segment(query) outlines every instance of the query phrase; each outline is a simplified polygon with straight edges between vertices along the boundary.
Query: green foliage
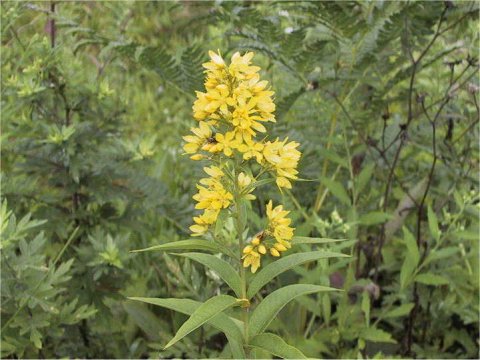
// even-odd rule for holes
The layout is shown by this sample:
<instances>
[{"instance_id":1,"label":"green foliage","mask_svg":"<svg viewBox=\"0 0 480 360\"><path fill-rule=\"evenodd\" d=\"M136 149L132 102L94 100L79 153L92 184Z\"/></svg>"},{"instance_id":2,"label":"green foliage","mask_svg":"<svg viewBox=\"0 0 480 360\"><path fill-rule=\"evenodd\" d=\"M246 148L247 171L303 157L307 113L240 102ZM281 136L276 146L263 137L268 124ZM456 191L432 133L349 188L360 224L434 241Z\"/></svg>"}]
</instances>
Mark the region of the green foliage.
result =
<instances>
[{"instance_id":1,"label":"green foliage","mask_svg":"<svg viewBox=\"0 0 480 360\"><path fill-rule=\"evenodd\" d=\"M302 359L306 358L302 352L295 348L289 345L280 337L276 335L267 333L264 333L254 336L249 344L253 347L257 347L270 353L271 354L284 359Z\"/></svg>"},{"instance_id":2,"label":"green foliage","mask_svg":"<svg viewBox=\"0 0 480 360\"><path fill-rule=\"evenodd\" d=\"M7 203L3 201L1 209L1 226L2 270L2 291L1 295L3 316L5 320L2 324L2 357L9 357L15 354L27 357L35 357L42 352L46 345L58 347L65 332L65 327L74 325L94 315L96 311L92 306L86 305L77 306L78 298L71 299L65 292L68 282L72 277L72 270L73 258L59 262L64 251L76 234L76 230L54 259L48 260L45 254L45 248L47 240L43 231L38 232L37 228L46 222L31 220L31 214L26 214L18 223L16 217L7 207ZM44 343L47 337L53 340L53 344Z\"/></svg>"},{"instance_id":3,"label":"green foliage","mask_svg":"<svg viewBox=\"0 0 480 360\"><path fill-rule=\"evenodd\" d=\"M197 253L183 253L178 256L183 256L198 262L216 272L220 277L235 293L240 299L241 295L241 280L239 276L233 266L227 262L213 255Z\"/></svg>"},{"instance_id":4,"label":"green foliage","mask_svg":"<svg viewBox=\"0 0 480 360\"><path fill-rule=\"evenodd\" d=\"M248 331L250 336L254 336L260 334L266 329L270 322L274 320L279 311L289 302L299 296L324 291L333 291L336 289L321 286L302 284L297 284L295 285L291 285L278 289L267 296L259 305L252 314Z\"/></svg>"},{"instance_id":5,"label":"green foliage","mask_svg":"<svg viewBox=\"0 0 480 360\"><path fill-rule=\"evenodd\" d=\"M9 358L148 358L239 358L250 357L315 358L471 358L478 355L479 228L478 145L478 2L236 2L63 2L2 2L2 138L2 210L1 215L2 357ZM240 295L238 281L231 271L238 255L227 246L237 230L228 218L217 227L215 242L188 238L195 181L202 170L182 155L181 137L192 126L191 99L203 86L202 64L211 48L227 56L236 51L253 50L276 95L276 134L302 143L301 179L292 190L276 196L264 187L247 211L251 233L262 229L265 199L281 200L290 210L297 231L292 252L279 260L265 264L249 279L251 335L245 353L243 317L239 306L200 319L203 324L167 349L163 349L196 310L221 294ZM125 297L143 295L132 302Z\"/></svg>"}]
</instances>

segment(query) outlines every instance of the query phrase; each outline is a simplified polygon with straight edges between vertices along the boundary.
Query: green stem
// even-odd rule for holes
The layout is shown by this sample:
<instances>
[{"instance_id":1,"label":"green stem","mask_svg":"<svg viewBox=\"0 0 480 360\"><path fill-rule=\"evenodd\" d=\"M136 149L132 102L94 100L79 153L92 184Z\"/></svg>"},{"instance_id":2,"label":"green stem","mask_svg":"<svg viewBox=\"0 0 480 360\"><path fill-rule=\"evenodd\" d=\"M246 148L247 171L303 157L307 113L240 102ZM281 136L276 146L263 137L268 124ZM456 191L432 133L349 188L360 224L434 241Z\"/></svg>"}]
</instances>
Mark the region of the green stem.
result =
<instances>
[{"instance_id":1,"label":"green stem","mask_svg":"<svg viewBox=\"0 0 480 360\"><path fill-rule=\"evenodd\" d=\"M244 241L243 236L244 227L241 220L241 214L240 201L237 193L234 198L235 208L236 213L235 214L236 230L237 230L239 246L239 268L241 284L241 293L242 299L247 299L246 273L242 263L242 259L243 249L245 245ZM248 344L248 323L249 317L248 310L248 306L243 308L244 335L245 340L245 344ZM246 353L248 350L245 346Z\"/></svg>"}]
</instances>

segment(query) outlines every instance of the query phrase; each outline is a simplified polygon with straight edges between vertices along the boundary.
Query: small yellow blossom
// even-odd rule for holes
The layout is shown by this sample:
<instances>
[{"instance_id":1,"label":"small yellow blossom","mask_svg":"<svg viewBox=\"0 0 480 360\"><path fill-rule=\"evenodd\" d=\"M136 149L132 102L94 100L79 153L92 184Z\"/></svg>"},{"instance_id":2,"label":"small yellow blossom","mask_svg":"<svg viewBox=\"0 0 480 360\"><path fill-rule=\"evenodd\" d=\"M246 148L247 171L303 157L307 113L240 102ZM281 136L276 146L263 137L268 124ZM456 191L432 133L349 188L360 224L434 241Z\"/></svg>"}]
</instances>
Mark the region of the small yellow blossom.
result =
<instances>
[{"instance_id":1,"label":"small yellow blossom","mask_svg":"<svg viewBox=\"0 0 480 360\"><path fill-rule=\"evenodd\" d=\"M220 181L213 179L209 179L213 181L203 183L209 186L207 187L197 185L198 193L193 196L193 199L198 202L195 207L197 209L208 209L217 210L228 207L233 199L233 195L224 188Z\"/></svg>"},{"instance_id":2,"label":"small yellow blossom","mask_svg":"<svg viewBox=\"0 0 480 360\"><path fill-rule=\"evenodd\" d=\"M242 80L248 80L252 78L261 68L254 66L250 66L251 60L255 54L253 52L249 52L241 56L239 52L237 52L232 55L231 62L228 69L231 76L237 79Z\"/></svg>"},{"instance_id":3,"label":"small yellow blossom","mask_svg":"<svg viewBox=\"0 0 480 360\"><path fill-rule=\"evenodd\" d=\"M253 180L250 176L245 174L246 173L241 172L238 176L238 183L239 187L242 192L242 196L248 200L253 200L257 197L250 193L255 189L253 187L247 188L253 181Z\"/></svg>"},{"instance_id":4,"label":"small yellow blossom","mask_svg":"<svg viewBox=\"0 0 480 360\"><path fill-rule=\"evenodd\" d=\"M190 226L190 230L193 232L192 236L200 236L207 232L209 225L214 224L217 219L220 210L212 210L206 209L202 215L193 218L195 225Z\"/></svg>"},{"instance_id":5,"label":"small yellow blossom","mask_svg":"<svg viewBox=\"0 0 480 360\"><path fill-rule=\"evenodd\" d=\"M190 155L190 159L195 160L193 161L198 161L206 158L206 156L201 154L195 154L191 156Z\"/></svg>"},{"instance_id":6,"label":"small yellow blossom","mask_svg":"<svg viewBox=\"0 0 480 360\"><path fill-rule=\"evenodd\" d=\"M253 141L252 139L248 139L242 144L238 147L238 149L242 154L243 152L243 158L244 160L248 160L254 156L259 164L263 159L263 153L262 153L264 146L262 143Z\"/></svg>"},{"instance_id":7,"label":"small yellow blossom","mask_svg":"<svg viewBox=\"0 0 480 360\"><path fill-rule=\"evenodd\" d=\"M301 154L296 148L300 145L296 142L291 142L287 143L288 139L280 142L278 139L273 142L267 142L264 147L263 154L265 159L273 168L276 172L277 176L276 182L279 187L291 188L291 184L289 179L297 179L298 170L296 170Z\"/></svg>"},{"instance_id":8,"label":"small yellow blossom","mask_svg":"<svg viewBox=\"0 0 480 360\"><path fill-rule=\"evenodd\" d=\"M267 217L269 222L268 224L267 231L268 234L273 236L277 241L279 243L285 247L289 249L290 245L288 241L292 239L294 229L289 226L292 220L286 217L289 213L289 211L284 210L282 205L279 205L273 208L272 201L270 200L266 208ZM279 251L286 251L282 249L284 248L279 248L275 248Z\"/></svg>"},{"instance_id":9,"label":"small yellow blossom","mask_svg":"<svg viewBox=\"0 0 480 360\"><path fill-rule=\"evenodd\" d=\"M228 132L224 135L219 133L216 134L215 138L217 142L212 148L212 151L215 152L223 151L224 154L229 157L233 155L233 149L237 148L239 144L238 145L238 141L235 139L235 135L234 132Z\"/></svg>"},{"instance_id":10,"label":"small yellow blossom","mask_svg":"<svg viewBox=\"0 0 480 360\"><path fill-rule=\"evenodd\" d=\"M223 176L224 176L224 172L218 167L216 166L212 166L210 167L204 167L203 170L210 176L215 179L217 179Z\"/></svg>"},{"instance_id":11,"label":"small yellow blossom","mask_svg":"<svg viewBox=\"0 0 480 360\"><path fill-rule=\"evenodd\" d=\"M184 146L185 152L189 154L193 154L197 152L201 148L208 151L211 146L212 146L209 142L209 140L212 136L212 131L209 126L205 122L201 122L198 128L190 128L194 135L187 135L182 138L187 142Z\"/></svg>"},{"instance_id":12,"label":"small yellow blossom","mask_svg":"<svg viewBox=\"0 0 480 360\"><path fill-rule=\"evenodd\" d=\"M257 271L261 264L261 255L257 252L253 250L252 250L242 256L243 260L244 258L243 265L245 268L251 266L251 272L254 273Z\"/></svg>"},{"instance_id":13,"label":"small yellow blossom","mask_svg":"<svg viewBox=\"0 0 480 360\"><path fill-rule=\"evenodd\" d=\"M266 254L267 249L261 242L264 236L263 232L261 232L252 239L251 244L246 246L243 250L243 255L242 257L243 261L243 265L245 268L251 266L251 273L255 273L261 264L261 255Z\"/></svg>"}]
</instances>

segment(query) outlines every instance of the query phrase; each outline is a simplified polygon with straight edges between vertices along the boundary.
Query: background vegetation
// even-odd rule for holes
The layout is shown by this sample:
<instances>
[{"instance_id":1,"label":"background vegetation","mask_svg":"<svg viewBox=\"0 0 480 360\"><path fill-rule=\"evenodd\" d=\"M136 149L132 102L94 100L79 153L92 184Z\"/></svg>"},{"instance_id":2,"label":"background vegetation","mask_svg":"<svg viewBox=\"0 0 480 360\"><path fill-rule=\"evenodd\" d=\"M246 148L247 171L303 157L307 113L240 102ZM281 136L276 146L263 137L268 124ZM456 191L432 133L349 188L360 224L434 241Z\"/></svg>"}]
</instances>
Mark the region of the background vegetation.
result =
<instances>
[{"instance_id":1,"label":"background vegetation","mask_svg":"<svg viewBox=\"0 0 480 360\"><path fill-rule=\"evenodd\" d=\"M273 132L302 143L301 177L312 181L299 182L280 199L275 194L257 193L256 205L263 215L266 198L276 198L291 209L298 235L349 239L331 248L354 256L347 258L324 259L299 267L275 280L282 284L305 283L334 286L346 291L299 298L286 307L269 329L311 357L336 358L374 357L475 358L479 350L478 167L479 155L478 2L253 2L6 2L1 3L2 59L1 357L54 358L229 357L226 339L214 329L198 330L166 351L161 350L186 318L174 312L126 300L126 296L185 297L201 301L218 293L222 284L217 275L184 258L152 252L131 255L129 251L189 237L195 182L202 170L182 154L182 138L194 124L191 108L195 90L202 90L202 66L209 49L219 49L227 58L235 51L253 50L276 94L277 122Z\"/></svg>"}]
</instances>

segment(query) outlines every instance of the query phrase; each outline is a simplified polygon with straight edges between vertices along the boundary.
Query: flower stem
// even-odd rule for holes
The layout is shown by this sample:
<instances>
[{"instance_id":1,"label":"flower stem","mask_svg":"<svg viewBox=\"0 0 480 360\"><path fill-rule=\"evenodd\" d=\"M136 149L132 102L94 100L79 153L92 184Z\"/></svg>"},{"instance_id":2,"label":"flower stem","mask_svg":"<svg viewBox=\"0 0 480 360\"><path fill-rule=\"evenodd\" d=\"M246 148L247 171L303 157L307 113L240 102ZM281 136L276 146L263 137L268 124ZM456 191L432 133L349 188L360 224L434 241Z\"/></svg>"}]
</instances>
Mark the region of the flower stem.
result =
<instances>
[{"instance_id":1,"label":"flower stem","mask_svg":"<svg viewBox=\"0 0 480 360\"><path fill-rule=\"evenodd\" d=\"M243 249L245 245L243 237L244 228L244 224L242 223L241 216L240 199L239 201L238 193L234 198L236 212L235 217L236 227L239 245L239 268L241 283L241 295L243 299L247 299L246 273L242 263L242 259ZM244 335L245 340L245 344L248 344L248 325L249 315L248 317L249 306L245 306L243 309ZM245 348L246 353L249 350Z\"/></svg>"}]
</instances>

